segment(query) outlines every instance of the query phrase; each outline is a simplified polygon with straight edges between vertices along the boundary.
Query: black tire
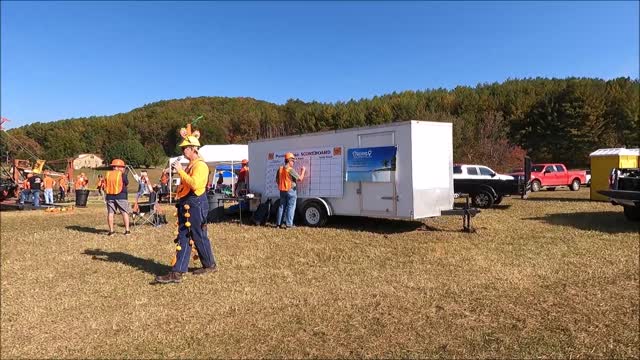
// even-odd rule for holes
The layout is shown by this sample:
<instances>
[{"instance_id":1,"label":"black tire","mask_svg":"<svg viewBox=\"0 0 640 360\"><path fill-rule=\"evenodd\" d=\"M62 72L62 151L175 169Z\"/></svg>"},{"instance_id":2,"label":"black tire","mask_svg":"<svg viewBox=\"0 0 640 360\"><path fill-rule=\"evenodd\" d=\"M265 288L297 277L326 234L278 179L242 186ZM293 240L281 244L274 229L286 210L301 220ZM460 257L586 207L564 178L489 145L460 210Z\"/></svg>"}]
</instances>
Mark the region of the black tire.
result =
<instances>
[{"instance_id":1,"label":"black tire","mask_svg":"<svg viewBox=\"0 0 640 360\"><path fill-rule=\"evenodd\" d=\"M271 207L270 212L268 219L268 222L275 224L276 224L277 212L280 204L280 200L278 199L274 202L273 202Z\"/></svg>"},{"instance_id":2,"label":"black tire","mask_svg":"<svg viewBox=\"0 0 640 360\"><path fill-rule=\"evenodd\" d=\"M474 195L472 201L474 206L481 208L485 208L483 209L490 208L494 203L494 198L492 194L487 191L482 191Z\"/></svg>"},{"instance_id":3,"label":"black tire","mask_svg":"<svg viewBox=\"0 0 640 360\"><path fill-rule=\"evenodd\" d=\"M580 188L580 180L578 179L574 179L571 183L569 187L570 187L571 191L578 191Z\"/></svg>"},{"instance_id":4,"label":"black tire","mask_svg":"<svg viewBox=\"0 0 640 360\"><path fill-rule=\"evenodd\" d=\"M541 187L541 185L540 181L536 180L533 180L531 184L531 190L532 192L536 192L540 191Z\"/></svg>"},{"instance_id":5,"label":"black tire","mask_svg":"<svg viewBox=\"0 0 640 360\"><path fill-rule=\"evenodd\" d=\"M624 214L627 219L631 221L640 221L640 207L630 206L624 206Z\"/></svg>"},{"instance_id":6,"label":"black tire","mask_svg":"<svg viewBox=\"0 0 640 360\"><path fill-rule=\"evenodd\" d=\"M325 225L328 217L327 211L324 205L316 201L310 201L305 203L300 214L302 218L304 225L311 227L321 227Z\"/></svg>"},{"instance_id":7,"label":"black tire","mask_svg":"<svg viewBox=\"0 0 640 360\"><path fill-rule=\"evenodd\" d=\"M493 205L497 205L501 203L504 197L502 196L498 196L494 201Z\"/></svg>"}]
</instances>

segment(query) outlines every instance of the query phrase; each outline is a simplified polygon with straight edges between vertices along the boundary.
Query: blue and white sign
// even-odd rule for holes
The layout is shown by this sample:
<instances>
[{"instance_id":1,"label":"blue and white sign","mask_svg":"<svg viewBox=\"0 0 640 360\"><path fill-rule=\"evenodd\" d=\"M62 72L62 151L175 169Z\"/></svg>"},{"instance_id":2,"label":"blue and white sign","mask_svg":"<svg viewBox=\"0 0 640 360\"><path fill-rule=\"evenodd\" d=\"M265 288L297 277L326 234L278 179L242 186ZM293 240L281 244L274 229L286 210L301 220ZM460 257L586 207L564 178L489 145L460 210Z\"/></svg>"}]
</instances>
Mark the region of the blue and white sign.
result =
<instances>
[{"instance_id":1,"label":"blue and white sign","mask_svg":"<svg viewBox=\"0 0 640 360\"><path fill-rule=\"evenodd\" d=\"M391 182L396 169L396 158L397 146L386 146L384 147L354 148L347 151L346 181L349 182Z\"/></svg>"}]
</instances>

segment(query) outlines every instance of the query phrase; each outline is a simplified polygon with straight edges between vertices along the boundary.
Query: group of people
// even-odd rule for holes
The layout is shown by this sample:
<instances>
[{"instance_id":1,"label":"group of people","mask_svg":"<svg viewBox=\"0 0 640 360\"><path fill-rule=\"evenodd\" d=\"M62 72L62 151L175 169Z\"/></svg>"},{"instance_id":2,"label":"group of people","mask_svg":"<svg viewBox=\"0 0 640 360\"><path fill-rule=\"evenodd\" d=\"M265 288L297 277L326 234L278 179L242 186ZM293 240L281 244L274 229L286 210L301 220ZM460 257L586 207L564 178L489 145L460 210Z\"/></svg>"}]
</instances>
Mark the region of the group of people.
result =
<instances>
[{"instance_id":1,"label":"group of people","mask_svg":"<svg viewBox=\"0 0 640 360\"><path fill-rule=\"evenodd\" d=\"M241 162L241 167L237 174L237 179L234 187L229 191L234 196L239 196L246 195L248 190L249 180L249 163L247 159L243 159ZM218 171L218 177L216 181L215 188L211 187L215 192L221 193L224 185L224 171Z\"/></svg>"},{"instance_id":2,"label":"group of people","mask_svg":"<svg viewBox=\"0 0 640 360\"><path fill-rule=\"evenodd\" d=\"M27 174L25 179L20 185L21 189L19 201L19 205L24 205L26 201L32 201L34 208L40 208L40 192L44 190L44 203L47 205L54 205L54 191L57 182L59 193L59 200L64 202L67 192L71 189L68 189L69 185L66 175L61 177L56 181L51 175L50 171L44 171L44 178L41 177L39 171L33 170Z\"/></svg>"}]
</instances>

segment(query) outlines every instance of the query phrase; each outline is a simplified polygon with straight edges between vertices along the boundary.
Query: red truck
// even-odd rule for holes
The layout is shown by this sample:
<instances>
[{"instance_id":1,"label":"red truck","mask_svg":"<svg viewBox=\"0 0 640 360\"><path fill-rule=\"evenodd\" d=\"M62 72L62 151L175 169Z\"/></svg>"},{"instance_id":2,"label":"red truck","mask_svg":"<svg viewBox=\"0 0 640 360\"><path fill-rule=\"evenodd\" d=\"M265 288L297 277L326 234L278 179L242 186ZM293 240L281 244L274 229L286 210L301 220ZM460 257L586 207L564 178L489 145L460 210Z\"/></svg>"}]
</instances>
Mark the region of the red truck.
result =
<instances>
[{"instance_id":1,"label":"red truck","mask_svg":"<svg viewBox=\"0 0 640 360\"><path fill-rule=\"evenodd\" d=\"M570 188L570 190L575 191L579 190L580 186L586 182L586 171L582 170L568 170L564 164L549 164L533 164L531 167L531 177L530 181L531 187L531 191L536 192L543 188L547 188L549 190L553 190L557 187L565 186Z\"/></svg>"}]
</instances>

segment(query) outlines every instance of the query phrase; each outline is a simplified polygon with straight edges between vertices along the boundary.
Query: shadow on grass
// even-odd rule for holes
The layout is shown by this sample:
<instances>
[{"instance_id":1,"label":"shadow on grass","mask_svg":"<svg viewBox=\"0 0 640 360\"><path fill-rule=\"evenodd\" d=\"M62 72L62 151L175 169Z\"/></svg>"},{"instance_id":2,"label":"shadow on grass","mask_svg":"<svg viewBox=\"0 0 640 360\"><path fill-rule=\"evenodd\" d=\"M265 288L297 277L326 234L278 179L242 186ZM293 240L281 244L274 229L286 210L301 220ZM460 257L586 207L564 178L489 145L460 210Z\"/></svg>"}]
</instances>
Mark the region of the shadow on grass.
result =
<instances>
[{"instance_id":1,"label":"shadow on grass","mask_svg":"<svg viewBox=\"0 0 640 360\"><path fill-rule=\"evenodd\" d=\"M585 212L549 214L545 216L541 217L524 218L523 220L538 220L545 221L550 224L555 225L570 226L581 230L598 231L612 234L621 233L631 233L640 236L640 222L627 221L621 210L620 212Z\"/></svg>"},{"instance_id":2,"label":"shadow on grass","mask_svg":"<svg viewBox=\"0 0 640 360\"><path fill-rule=\"evenodd\" d=\"M425 224L417 221L397 220L383 219L363 217L343 216L331 216L325 226L326 227L348 230L371 232L381 234L387 234L409 232L420 230L424 230ZM436 229L426 229L428 230L439 231Z\"/></svg>"},{"instance_id":3,"label":"shadow on grass","mask_svg":"<svg viewBox=\"0 0 640 360\"><path fill-rule=\"evenodd\" d=\"M506 210L510 208L511 208L512 205L502 204L500 205L494 205L489 209L498 210Z\"/></svg>"},{"instance_id":4,"label":"shadow on grass","mask_svg":"<svg viewBox=\"0 0 640 360\"><path fill-rule=\"evenodd\" d=\"M66 226L66 229L72 230L74 231L90 233L95 234L107 234L109 230L103 229L98 229L90 227L79 226L75 225L69 225L71 226Z\"/></svg>"},{"instance_id":5,"label":"shadow on grass","mask_svg":"<svg viewBox=\"0 0 640 360\"><path fill-rule=\"evenodd\" d=\"M522 201L546 202L554 201L573 202L591 202L591 200L587 198L574 198L552 197L531 197L531 194L527 199Z\"/></svg>"},{"instance_id":6,"label":"shadow on grass","mask_svg":"<svg viewBox=\"0 0 640 360\"><path fill-rule=\"evenodd\" d=\"M121 252L113 252L96 249L86 249L83 254L92 256L92 259L101 261L119 263L124 264L153 275L160 275L171 271L171 267L152 260L140 258L132 255Z\"/></svg>"}]
</instances>

